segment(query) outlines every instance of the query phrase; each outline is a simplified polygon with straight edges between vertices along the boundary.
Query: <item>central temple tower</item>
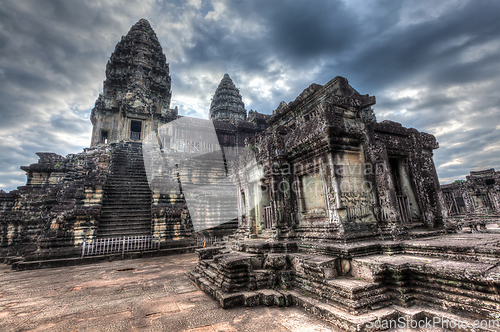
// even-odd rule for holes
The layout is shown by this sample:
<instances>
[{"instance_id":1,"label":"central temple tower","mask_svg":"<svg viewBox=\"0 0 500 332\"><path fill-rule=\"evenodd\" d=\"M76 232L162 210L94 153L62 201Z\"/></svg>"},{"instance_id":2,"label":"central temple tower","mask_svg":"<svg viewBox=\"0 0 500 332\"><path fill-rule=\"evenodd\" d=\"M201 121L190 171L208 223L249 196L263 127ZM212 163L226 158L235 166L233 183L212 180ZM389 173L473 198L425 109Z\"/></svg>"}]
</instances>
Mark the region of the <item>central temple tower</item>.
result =
<instances>
[{"instance_id":1,"label":"central temple tower","mask_svg":"<svg viewBox=\"0 0 500 332\"><path fill-rule=\"evenodd\" d=\"M168 63L155 33L146 19L140 19L129 31L116 46L106 66L106 79L103 85L103 90L96 102L91 114L91 121L93 126L91 146L121 141L125 139L136 141L141 141L148 133L157 129L159 123L165 123L176 117L176 111L169 109L171 97L171 82Z\"/></svg>"}]
</instances>

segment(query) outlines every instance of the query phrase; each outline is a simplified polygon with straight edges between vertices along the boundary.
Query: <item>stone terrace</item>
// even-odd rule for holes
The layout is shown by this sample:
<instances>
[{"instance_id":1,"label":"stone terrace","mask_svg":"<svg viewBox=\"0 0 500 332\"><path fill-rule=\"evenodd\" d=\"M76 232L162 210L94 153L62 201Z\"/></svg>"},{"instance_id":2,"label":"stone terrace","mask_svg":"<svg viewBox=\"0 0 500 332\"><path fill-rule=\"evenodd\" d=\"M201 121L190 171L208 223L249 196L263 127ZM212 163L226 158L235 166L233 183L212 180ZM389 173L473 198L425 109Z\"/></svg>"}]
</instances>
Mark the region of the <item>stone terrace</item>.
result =
<instances>
[{"instance_id":1,"label":"stone terrace","mask_svg":"<svg viewBox=\"0 0 500 332\"><path fill-rule=\"evenodd\" d=\"M397 241L371 241L341 244L288 241L271 241L263 239L236 240L223 246L198 249L199 260L196 269L190 273L190 277L204 291L209 294L224 308L243 306L248 307L263 305L296 306L329 322L335 327L345 331L372 331L371 326L380 321L396 320L409 318L416 321L431 320L466 321L468 331L499 331L494 323L499 319L500 303L498 289L500 277L500 237L494 228L485 233L461 233ZM490 326L485 329L474 327L474 320L489 320Z\"/></svg>"},{"instance_id":2,"label":"stone terrace","mask_svg":"<svg viewBox=\"0 0 500 332\"><path fill-rule=\"evenodd\" d=\"M193 269L197 261L196 254L185 254L166 257L107 262L90 265L17 272L7 265L0 265L0 331L199 331L332 331L332 326L307 314L298 308L258 307L251 310L244 308L222 309L212 299L197 288L188 279L186 272Z\"/></svg>"}]
</instances>

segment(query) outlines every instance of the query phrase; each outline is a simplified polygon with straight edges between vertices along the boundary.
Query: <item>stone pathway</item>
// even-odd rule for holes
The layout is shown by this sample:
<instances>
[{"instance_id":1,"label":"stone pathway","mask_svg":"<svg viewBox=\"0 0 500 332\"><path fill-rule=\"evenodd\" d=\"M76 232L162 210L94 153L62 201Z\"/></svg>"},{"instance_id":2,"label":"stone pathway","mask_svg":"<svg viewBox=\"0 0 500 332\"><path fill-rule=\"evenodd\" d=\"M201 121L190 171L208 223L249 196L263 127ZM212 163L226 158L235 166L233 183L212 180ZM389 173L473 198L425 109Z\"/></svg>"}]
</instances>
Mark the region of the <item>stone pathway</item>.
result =
<instances>
[{"instance_id":1,"label":"stone pathway","mask_svg":"<svg viewBox=\"0 0 500 332\"><path fill-rule=\"evenodd\" d=\"M197 261L196 254L177 255L143 259L125 260L88 265L17 272L10 269L8 265L0 264L0 331L194 331L199 332L212 331L334 331L330 325L305 313L297 308L260 307L248 308L221 309L215 301L201 291L188 279L186 272L193 269Z\"/></svg>"}]
</instances>

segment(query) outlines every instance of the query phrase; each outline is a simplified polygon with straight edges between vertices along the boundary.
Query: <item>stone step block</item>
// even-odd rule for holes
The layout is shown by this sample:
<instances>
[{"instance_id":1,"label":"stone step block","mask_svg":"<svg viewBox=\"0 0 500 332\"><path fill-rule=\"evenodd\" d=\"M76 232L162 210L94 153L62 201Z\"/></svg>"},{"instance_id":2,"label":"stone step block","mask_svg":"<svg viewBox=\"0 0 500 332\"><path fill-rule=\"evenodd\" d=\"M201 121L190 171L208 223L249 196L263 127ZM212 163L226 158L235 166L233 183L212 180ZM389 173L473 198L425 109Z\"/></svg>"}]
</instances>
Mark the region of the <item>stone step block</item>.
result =
<instances>
[{"instance_id":1,"label":"stone step block","mask_svg":"<svg viewBox=\"0 0 500 332\"><path fill-rule=\"evenodd\" d=\"M396 309L392 308L384 308L372 311L368 314L358 315L353 314L320 300L311 294L303 291L296 291L294 290L289 292L293 299L293 303L298 307L330 323L342 331L364 331L367 324L371 323L375 324L376 320L389 320L398 318L398 313Z\"/></svg>"},{"instance_id":2,"label":"stone step block","mask_svg":"<svg viewBox=\"0 0 500 332\"><path fill-rule=\"evenodd\" d=\"M250 292L252 291L248 292L242 292L242 293L244 297L244 306L248 307L252 307L260 305L260 294L256 292Z\"/></svg>"},{"instance_id":3,"label":"stone step block","mask_svg":"<svg viewBox=\"0 0 500 332\"><path fill-rule=\"evenodd\" d=\"M441 292L426 287L422 288L416 288L414 296L417 299L431 306L438 308L446 307L448 310L466 313L471 316L480 319L486 317L490 319L497 319L500 311L500 303L482 299L473 298L448 292Z\"/></svg>"},{"instance_id":4,"label":"stone step block","mask_svg":"<svg viewBox=\"0 0 500 332\"><path fill-rule=\"evenodd\" d=\"M334 279L329 279L324 281L325 284L333 288L341 291L345 293L353 295L362 292L364 292L375 289L380 287L380 283L371 282L349 278L336 278Z\"/></svg>"},{"instance_id":5,"label":"stone step block","mask_svg":"<svg viewBox=\"0 0 500 332\"><path fill-rule=\"evenodd\" d=\"M396 277L403 276L403 280L406 274L411 273L412 275L416 273L425 275L429 275L444 279L471 282L489 283L494 282L500 285L500 272L496 276L492 270L497 267L492 264L481 263L477 262L459 261L433 257L410 255L401 254L403 255L377 255L366 257L362 257L353 259L351 265L352 269L351 272L354 277L362 280L371 281L375 281L384 275L388 274Z\"/></svg>"},{"instance_id":6,"label":"stone step block","mask_svg":"<svg viewBox=\"0 0 500 332\"><path fill-rule=\"evenodd\" d=\"M338 266L338 257L332 256L309 254L291 254L289 257L292 267L298 275L302 275L303 277L308 278L312 280L319 281L325 279L330 279L335 277L339 275Z\"/></svg>"},{"instance_id":7,"label":"stone step block","mask_svg":"<svg viewBox=\"0 0 500 332\"><path fill-rule=\"evenodd\" d=\"M500 303L500 295L496 290L494 283L488 284L473 284L465 281L449 280L427 275L415 274L411 283L412 286L424 288L438 292L445 292L452 293L482 300Z\"/></svg>"},{"instance_id":8,"label":"stone step block","mask_svg":"<svg viewBox=\"0 0 500 332\"><path fill-rule=\"evenodd\" d=\"M268 289L261 289L263 290L259 290L255 291L259 294L260 303L264 305L269 306L275 305L279 307L281 307L285 306L286 301L284 296L281 293L274 290Z\"/></svg>"},{"instance_id":9,"label":"stone step block","mask_svg":"<svg viewBox=\"0 0 500 332\"><path fill-rule=\"evenodd\" d=\"M200 260L209 260L213 259L213 257L221 253L221 251L223 248L213 246L215 247L208 247L197 249L195 251L197 254Z\"/></svg>"},{"instance_id":10,"label":"stone step block","mask_svg":"<svg viewBox=\"0 0 500 332\"><path fill-rule=\"evenodd\" d=\"M214 257L214 262L220 265L221 267L229 269L233 269L237 267L247 267L251 265L250 258L245 256L238 253L230 252L232 253L218 255Z\"/></svg>"},{"instance_id":11,"label":"stone step block","mask_svg":"<svg viewBox=\"0 0 500 332\"><path fill-rule=\"evenodd\" d=\"M390 304L391 294L386 288L381 288L361 293L354 295L330 288L324 284L313 282L307 282L307 280L296 278L291 284L297 289L301 289L312 294L316 295L320 298L326 301L332 305L353 314L359 314L370 311L375 307L383 307Z\"/></svg>"}]
</instances>

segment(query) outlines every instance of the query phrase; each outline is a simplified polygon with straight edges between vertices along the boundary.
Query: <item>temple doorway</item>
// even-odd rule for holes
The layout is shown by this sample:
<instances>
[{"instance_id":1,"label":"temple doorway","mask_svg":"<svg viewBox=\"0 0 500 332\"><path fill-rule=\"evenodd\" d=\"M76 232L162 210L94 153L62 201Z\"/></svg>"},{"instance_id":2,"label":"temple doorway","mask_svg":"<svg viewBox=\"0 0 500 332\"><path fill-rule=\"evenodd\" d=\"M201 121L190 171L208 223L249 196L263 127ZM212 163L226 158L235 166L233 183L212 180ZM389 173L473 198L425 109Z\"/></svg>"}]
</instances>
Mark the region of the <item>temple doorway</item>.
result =
<instances>
[{"instance_id":1,"label":"temple doorway","mask_svg":"<svg viewBox=\"0 0 500 332\"><path fill-rule=\"evenodd\" d=\"M396 195L397 207L401 217L401 221L404 223L418 222L421 218L420 210L417 203L406 167L406 158L401 156L389 156L389 161L391 172L391 176L394 184L394 188Z\"/></svg>"},{"instance_id":2,"label":"temple doorway","mask_svg":"<svg viewBox=\"0 0 500 332\"><path fill-rule=\"evenodd\" d=\"M141 140L142 122L140 121L136 121L132 120L131 122L130 131L130 139L133 140Z\"/></svg>"}]
</instances>

